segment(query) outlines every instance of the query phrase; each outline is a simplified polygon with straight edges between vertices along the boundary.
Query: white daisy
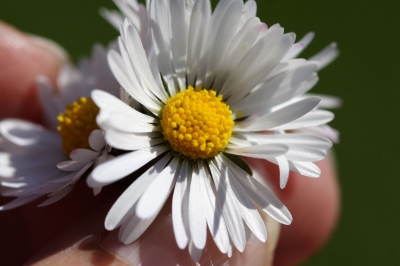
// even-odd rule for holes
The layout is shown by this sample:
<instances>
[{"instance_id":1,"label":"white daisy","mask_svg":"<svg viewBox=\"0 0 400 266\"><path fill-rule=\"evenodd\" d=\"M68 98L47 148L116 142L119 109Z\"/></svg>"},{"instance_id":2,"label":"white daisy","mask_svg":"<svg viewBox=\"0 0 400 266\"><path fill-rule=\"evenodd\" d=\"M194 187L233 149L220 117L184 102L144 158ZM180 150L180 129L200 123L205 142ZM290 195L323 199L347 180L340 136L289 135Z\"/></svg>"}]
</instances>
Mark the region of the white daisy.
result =
<instances>
[{"instance_id":1,"label":"white daisy","mask_svg":"<svg viewBox=\"0 0 400 266\"><path fill-rule=\"evenodd\" d=\"M119 86L109 69L106 59L106 51L101 45L95 45L93 52L93 56L90 60L85 58L80 61L79 69L68 65L61 70L57 80L58 91L54 90L46 77L38 77L37 82L38 95L45 114L45 122L50 130L30 122L17 119L7 119L0 122L0 134L2 138L0 145L0 179L2 196L18 197L16 199L0 207L0 210L12 209L46 195L49 197L38 206L46 206L66 196L73 188L75 184L90 167L95 166L110 158L109 152L110 148L105 143L103 131L98 129L96 118L99 109L89 97L92 90L96 88L115 94L119 92ZM94 190L95 195L100 192L100 187Z\"/></svg>"},{"instance_id":2,"label":"white daisy","mask_svg":"<svg viewBox=\"0 0 400 266\"><path fill-rule=\"evenodd\" d=\"M221 0L212 14L209 0L196 0L192 6L185 0L150 1L149 16L152 42L144 48L141 36L128 19L122 24L119 42L120 54L114 50L108 54L109 65L116 78L129 95L141 105L143 112L139 112L129 104L101 91L92 91L92 98L101 109L96 122L106 133L106 140L109 145L129 152L97 167L87 181L92 188L101 187L117 181L150 163L149 169L142 175L120 196L107 215L104 226L110 231L120 226L119 239L124 243L132 243L144 232L156 217L172 191L172 212L173 228L178 246L182 249L187 247L194 261L198 261L206 242L207 225L214 240L221 252L231 255L233 245L240 251L244 250L246 239L251 233L264 242L268 237L263 221L253 203L281 223L290 224L292 218L289 212L270 190L254 179L249 168L238 156L244 156L265 159L280 165L281 188L286 185L290 170L312 177L319 177L320 171L313 162L323 159L332 144L329 139L315 135L284 132L326 124L334 118L331 112L315 109L322 100L318 97L299 98L316 83L319 63L298 59L290 59L296 55L293 33L285 34L279 25L268 27L255 16L255 1ZM147 56L152 48L155 56Z\"/></svg>"}]
</instances>

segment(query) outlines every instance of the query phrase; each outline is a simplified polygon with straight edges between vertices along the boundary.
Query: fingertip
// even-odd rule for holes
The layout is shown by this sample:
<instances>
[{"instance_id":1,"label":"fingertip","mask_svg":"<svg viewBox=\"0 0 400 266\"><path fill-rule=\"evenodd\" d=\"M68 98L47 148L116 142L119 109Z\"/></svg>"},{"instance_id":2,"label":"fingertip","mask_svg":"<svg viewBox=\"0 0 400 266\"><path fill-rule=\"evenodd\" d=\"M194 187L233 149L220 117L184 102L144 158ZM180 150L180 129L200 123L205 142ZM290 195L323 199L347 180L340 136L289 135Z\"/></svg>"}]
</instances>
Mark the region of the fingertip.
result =
<instances>
[{"instance_id":1,"label":"fingertip","mask_svg":"<svg viewBox=\"0 0 400 266\"><path fill-rule=\"evenodd\" d=\"M36 84L35 80L38 75L43 75L48 77L50 81L55 82L60 67L67 59L66 54L62 48L53 42L43 38L26 34L21 32L5 23L0 21L0 115L0 119L7 117L16 117L38 122L41 120L41 110L36 93Z\"/></svg>"},{"instance_id":2,"label":"fingertip","mask_svg":"<svg viewBox=\"0 0 400 266\"><path fill-rule=\"evenodd\" d=\"M285 189L279 189L279 170L277 166L263 160L247 160L250 164L258 169L266 176L279 198L289 210L293 217L293 222L289 225L281 227L281 233L275 255L274 266L280 266L297 265L316 253L327 241L331 235L336 225L339 214L340 206L340 191L334 164L332 159L329 155L326 159L316 163L322 172L320 178L309 178L293 172L291 172L288 183Z\"/></svg>"},{"instance_id":3,"label":"fingertip","mask_svg":"<svg viewBox=\"0 0 400 266\"><path fill-rule=\"evenodd\" d=\"M298 174L293 174L289 183L287 192L283 191L281 197L283 202L291 211L294 218L293 223L289 226L283 226L281 236L277 248L275 265L279 266L294 265L304 261L321 249L324 244L328 241L337 223L340 209L340 192L336 172L330 159L328 158L324 160L316 163L322 172L320 178L314 179L302 176Z\"/></svg>"}]
</instances>

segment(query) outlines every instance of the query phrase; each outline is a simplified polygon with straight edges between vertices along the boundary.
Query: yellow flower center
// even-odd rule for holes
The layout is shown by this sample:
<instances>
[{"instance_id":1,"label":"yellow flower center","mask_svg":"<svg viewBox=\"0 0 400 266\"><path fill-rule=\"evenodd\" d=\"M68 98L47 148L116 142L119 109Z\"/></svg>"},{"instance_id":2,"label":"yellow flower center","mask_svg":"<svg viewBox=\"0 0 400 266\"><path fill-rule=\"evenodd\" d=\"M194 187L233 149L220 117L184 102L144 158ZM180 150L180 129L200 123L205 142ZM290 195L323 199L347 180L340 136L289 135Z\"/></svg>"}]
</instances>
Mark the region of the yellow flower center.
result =
<instances>
[{"instance_id":1,"label":"yellow flower center","mask_svg":"<svg viewBox=\"0 0 400 266\"><path fill-rule=\"evenodd\" d=\"M63 151L69 156L70 152L78 148L83 148L90 149L88 138L91 132L95 129L99 128L96 122L96 117L99 111L99 109L95 104L90 98L81 97L75 102L67 106L65 112L60 114L57 118L59 125L57 128L62 138L63 144Z\"/></svg>"},{"instance_id":2,"label":"yellow flower center","mask_svg":"<svg viewBox=\"0 0 400 266\"><path fill-rule=\"evenodd\" d=\"M232 113L228 106L222 100L222 95L216 96L216 92L212 90L201 89L201 87L194 88L189 86L187 90L181 92L170 98L163 110L161 123L164 135L171 145L174 150L184 155L193 159L204 159L215 156L226 147L231 136L234 123L232 119Z\"/></svg>"}]
</instances>

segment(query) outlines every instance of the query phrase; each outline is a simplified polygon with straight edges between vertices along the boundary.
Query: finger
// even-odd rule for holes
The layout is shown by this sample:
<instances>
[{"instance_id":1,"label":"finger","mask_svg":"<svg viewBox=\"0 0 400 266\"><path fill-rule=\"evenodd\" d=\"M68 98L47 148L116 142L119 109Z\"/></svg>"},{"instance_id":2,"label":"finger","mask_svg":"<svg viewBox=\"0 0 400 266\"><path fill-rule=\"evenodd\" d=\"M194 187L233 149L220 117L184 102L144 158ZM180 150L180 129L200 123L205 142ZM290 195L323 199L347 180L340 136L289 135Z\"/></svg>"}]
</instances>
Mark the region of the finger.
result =
<instances>
[{"instance_id":1,"label":"finger","mask_svg":"<svg viewBox=\"0 0 400 266\"><path fill-rule=\"evenodd\" d=\"M42 74L46 75L53 81L55 81L60 65L67 60L66 53L58 45L39 37L35 37L22 33L3 22L0 21L0 119L7 117L18 117L36 121L40 121L41 115L41 111L36 97L35 86L35 79L37 75ZM2 225L0 229L0 234L5 241L1 241L0 248L1 261L8 265L15 264L16 259L21 264L27 256L31 256L31 252L32 248L29 239L29 228L25 222L21 209L0 213L0 221ZM0 197L0 206L11 199ZM10 230L10 228L18 228L18 230ZM10 257L15 257L8 263Z\"/></svg>"},{"instance_id":2,"label":"finger","mask_svg":"<svg viewBox=\"0 0 400 266\"><path fill-rule=\"evenodd\" d=\"M108 209L104 208L96 214L91 214L89 219L85 221L80 221L80 224L74 227L63 236L53 243L43 252L31 260L30 263L47 264L52 265L69 264L73 264L79 261L79 264L92 263L99 265L125 265L124 263L135 265L177 265L195 265L190 256L187 249L180 250L175 241L172 225L171 214L171 201L168 201L166 205L151 225L139 239L131 244L125 245L117 240L118 231L108 232L104 232L103 225L104 217ZM231 258L220 252L214 243L209 233L208 239L200 261L200 265L212 263L212 265L222 265L227 262L230 265L272 265L272 260L279 233L279 224L265 215L264 220L266 224L269 234L267 242L263 243L257 240L246 245L246 250L242 253L235 250Z\"/></svg>"},{"instance_id":3,"label":"finger","mask_svg":"<svg viewBox=\"0 0 400 266\"><path fill-rule=\"evenodd\" d=\"M56 78L61 64L67 60L67 56L63 49L56 44L50 41L40 37L34 37L23 33L0 21L0 119L7 117L18 117L38 122L41 118L41 110L36 96L35 85L35 78L41 74L47 76L50 80L54 82Z\"/></svg>"},{"instance_id":4,"label":"finger","mask_svg":"<svg viewBox=\"0 0 400 266\"><path fill-rule=\"evenodd\" d=\"M275 189L278 196L290 211L293 217L293 221L291 225L281 227L281 235L278 244L275 256L275 266L279 266L296 265L305 260L318 251L329 238L336 224L339 212L340 201L339 190L336 173L330 156L324 160L316 163L321 170L322 174L318 179L309 178L293 172L292 171L286 189L279 188L279 171L276 165L262 161L251 160L252 167L261 168L265 176L270 177L269 180Z\"/></svg>"}]
</instances>

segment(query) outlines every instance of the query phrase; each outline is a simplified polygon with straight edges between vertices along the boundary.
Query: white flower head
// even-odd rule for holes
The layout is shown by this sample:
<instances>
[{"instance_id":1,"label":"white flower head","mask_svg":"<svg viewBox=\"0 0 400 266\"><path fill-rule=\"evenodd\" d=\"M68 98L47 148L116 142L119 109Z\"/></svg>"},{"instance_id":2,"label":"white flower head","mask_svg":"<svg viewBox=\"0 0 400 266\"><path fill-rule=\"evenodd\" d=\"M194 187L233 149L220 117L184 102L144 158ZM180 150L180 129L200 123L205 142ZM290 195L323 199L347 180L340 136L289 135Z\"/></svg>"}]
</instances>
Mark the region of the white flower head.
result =
<instances>
[{"instance_id":1,"label":"white flower head","mask_svg":"<svg viewBox=\"0 0 400 266\"><path fill-rule=\"evenodd\" d=\"M173 228L177 244L182 249L187 247L194 261L198 261L205 246L207 226L219 250L230 256L234 247L243 252L249 233L266 242L267 232L255 205L280 222L289 225L293 219L287 209L270 190L251 176L251 172L239 156L265 159L279 165L281 188L285 187L291 170L310 177L318 177L321 171L313 162L322 160L332 144L329 139L311 134L291 133L295 130L324 125L333 119L332 112L316 109L322 98L303 95L314 86L318 79L316 72L337 55L337 51L331 49L312 61L294 59L311 40L312 34L306 36L302 43L295 43L294 33L284 34L283 28L277 24L269 28L257 18L255 1L226 0L220 1L213 13L209 1L159 0L150 2L147 11L150 39L143 40L144 34L127 18L121 26L118 51L109 51L108 58L110 67L117 80L127 93L140 104L142 109L132 108L130 103L101 91L92 91L92 98L100 109L97 121L104 133L108 144L127 153L98 166L87 180L90 187L97 188L116 182L146 165L151 165L117 200L106 217L105 226L109 231L120 227L119 238L124 244L137 240L153 221L172 192L172 212ZM116 1L126 15L135 6L136 0L128 1Z\"/></svg>"},{"instance_id":2,"label":"white flower head","mask_svg":"<svg viewBox=\"0 0 400 266\"><path fill-rule=\"evenodd\" d=\"M46 195L49 197L38 206L45 206L55 202L66 196L71 191L78 180L93 166L100 164L110 158L109 152L111 147L106 144L103 131L99 129L96 123L96 116L99 109L90 98L91 91L96 88L117 95L119 91L119 86L108 66L106 56L106 51L101 45L94 45L92 59L83 58L79 64L79 68L67 65L62 68L57 79L57 92L52 86L48 79L42 75L37 78L37 90L40 102L45 114L45 123L49 129L43 127L30 122L17 119L7 119L0 122L0 134L2 138L0 145L0 172L1 192L2 196L18 197L16 199L0 207L0 210L8 210L30 202ZM98 194L101 188L95 188L93 193Z\"/></svg>"}]
</instances>

